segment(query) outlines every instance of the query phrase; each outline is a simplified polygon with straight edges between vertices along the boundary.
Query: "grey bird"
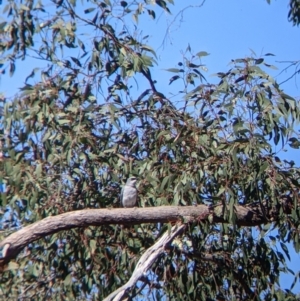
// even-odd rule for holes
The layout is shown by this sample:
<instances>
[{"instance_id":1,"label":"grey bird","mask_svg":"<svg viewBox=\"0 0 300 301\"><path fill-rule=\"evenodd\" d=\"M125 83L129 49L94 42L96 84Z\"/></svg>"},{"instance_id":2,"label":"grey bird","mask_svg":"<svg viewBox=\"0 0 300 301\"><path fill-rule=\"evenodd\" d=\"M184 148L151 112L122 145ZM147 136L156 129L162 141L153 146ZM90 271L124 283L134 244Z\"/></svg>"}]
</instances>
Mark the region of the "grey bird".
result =
<instances>
[{"instance_id":1,"label":"grey bird","mask_svg":"<svg viewBox=\"0 0 300 301\"><path fill-rule=\"evenodd\" d=\"M137 178L135 177L131 177L129 178L128 178L126 183L124 187L122 189L120 197L121 203L124 206L122 207L128 208L133 207L136 205L137 197L137 191L136 186Z\"/></svg>"}]
</instances>

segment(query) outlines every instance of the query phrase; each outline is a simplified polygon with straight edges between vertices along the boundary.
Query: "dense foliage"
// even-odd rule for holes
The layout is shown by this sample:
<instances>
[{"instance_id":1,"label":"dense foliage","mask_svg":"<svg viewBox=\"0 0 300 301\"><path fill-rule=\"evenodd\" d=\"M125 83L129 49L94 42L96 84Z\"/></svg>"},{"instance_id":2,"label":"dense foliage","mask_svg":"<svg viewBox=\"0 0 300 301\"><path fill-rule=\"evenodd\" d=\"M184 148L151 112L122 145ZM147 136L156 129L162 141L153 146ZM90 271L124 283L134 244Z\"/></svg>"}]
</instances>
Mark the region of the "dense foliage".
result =
<instances>
[{"instance_id":1,"label":"dense foliage","mask_svg":"<svg viewBox=\"0 0 300 301\"><path fill-rule=\"evenodd\" d=\"M148 206L206 204L212 206L221 203L226 204L228 209L223 212L229 224L196 223L190 226L187 232L173 244L129 294L137 300L204 300L215 297L240 300L297 300L292 293L280 287L279 277L281 272L288 272L286 261L289 256L287 245L290 241L299 252L299 181L300 171L293 162L282 161L274 148L299 147L298 137L293 130L300 118L297 100L285 93L266 71L273 67L267 63L268 54L262 57L249 57L233 60L229 71L217 73L217 81L208 84L203 74L203 63L199 60L208 53L194 52L188 48L183 61L169 69L171 85L181 80L186 88L172 101L166 97L168 91L157 91L150 72L156 61L155 53L137 27L139 18L155 19L160 10L169 11L172 0L140 1L78 1L73 0L43 1L26 0L22 1L9 1L4 8L8 20L0 24L1 38L1 62L2 74L7 72L13 75L20 61L39 59L44 63L43 67L26 70L28 76L19 93L10 99L3 99L0 135L2 140L1 177L4 187L0 200L2 209L8 208L2 219L2 236L48 216L85 208L120 207L118 197L122 183L130 174L139 177L139 207ZM101 300L128 280L139 257L170 225L143 224L130 226L117 225L74 229L49 236L30 245L3 271L0 281L0 296L9 299ZM253 206L259 204L271 222L256 229L235 226L234 204ZM143 91L136 89L137 82L146 87Z\"/></svg>"},{"instance_id":2,"label":"dense foliage","mask_svg":"<svg viewBox=\"0 0 300 301\"><path fill-rule=\"evenodd\" d=\"M293 22L293 25L299 25L300 21L300 1L298 0L290 0L290 9L288 15L289 20Z\"/></svg>"}]
</instances>

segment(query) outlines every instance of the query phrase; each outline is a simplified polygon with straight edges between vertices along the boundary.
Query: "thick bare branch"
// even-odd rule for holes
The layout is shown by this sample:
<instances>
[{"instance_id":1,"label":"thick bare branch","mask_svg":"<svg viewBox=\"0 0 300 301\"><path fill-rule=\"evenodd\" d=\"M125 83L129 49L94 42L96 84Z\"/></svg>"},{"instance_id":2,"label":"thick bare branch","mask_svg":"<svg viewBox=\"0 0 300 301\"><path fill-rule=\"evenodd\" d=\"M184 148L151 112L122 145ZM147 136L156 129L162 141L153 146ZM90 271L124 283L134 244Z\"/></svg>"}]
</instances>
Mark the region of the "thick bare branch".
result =
<instances>
[{"instance_id":1,"label":"thick bare branch","mask_svg":"<svg viewBox=\"0 0 300 301\"><path fill-rule=\"evenodd\" d=\"M168 230L153 246L148 249L144 253L139 260L133 273L131 277L128 282L105 298L104 301L120 301L126 296L126 292L130 290L135 286L137 282L151 267L162 254L167 246L172 242L174 238L183 232L185 225L184 224L174 226L171 230L169 234Z\"/></svg>"},{"instance_id":2,"label":"thick bare branch","mask_svg":"<svg viewBox=\"0 0 300 301\"><path fill-rule=\"evenodd\" d=\"M0 248L2 248L2 258L0 258L0 266L6 263L17 256L22 249L30 243L46 236L60 231L78 227L96 226L110 224L134 224L183 221L184 223L196 221L203 221L208 220L212 223L227 223L228 221L223 218L223 206L210 207L205 205L197 206L184 206L180 207L174 206L166 206L146 208L114 209L90 209L70 212L55 216L51 216L26 227L12 234L4 239L0 244ZM240 206L236 206L236 224L242 226L253 226L266 223L269 221L259 209Z\"/></svg>"}]
</instances>

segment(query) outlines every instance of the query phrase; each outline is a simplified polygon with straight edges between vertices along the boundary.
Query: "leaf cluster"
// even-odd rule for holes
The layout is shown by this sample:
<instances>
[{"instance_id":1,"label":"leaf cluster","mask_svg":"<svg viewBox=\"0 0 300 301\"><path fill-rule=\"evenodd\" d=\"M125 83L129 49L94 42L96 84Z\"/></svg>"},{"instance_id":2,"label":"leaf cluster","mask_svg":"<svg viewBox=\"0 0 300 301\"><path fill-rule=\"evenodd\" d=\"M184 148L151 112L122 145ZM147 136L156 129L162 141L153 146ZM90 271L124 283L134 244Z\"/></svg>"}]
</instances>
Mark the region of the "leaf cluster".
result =
<instances>
[{"instance_id":1,"label":"leaf cluster","mask_svg":"<svg viewBox=\"0 0 300 301\"><path fill-rule=\"evenodd\" d=\"M167 69L176 74L170 80L184 83L177 102L164 97L167 91L157 91L150 72L156 61L155 52L129 21L132 16L136 23L145 14L155 19L157 8L152 6L153 2L168 13L170 1L88 1L83 6L75 1L53 1L50 10L42 1L9 2L6 6L7 20L1 27L2 68L13 74L20 60L34 56L46 63L43 68L30 70L24 85L15 97L4 100L1 131L2 146L1 175L5 188L1 195L1 206L14 212L23 226L53 215L85 208L110 208L119 207L118 197L122 183L130 175L139 176L139 206L146 206L206 204L212 207L222 202L227 209L220 213L230 225L194 223L179 240L174 242L130 294L132 298L201 300L221 294L229 300L232 296L255 300L287 300L287 293L280 289L279 274L289 270L285 259L290 257L285 243L291 242L299 251L299 170L292 162L281 160L275 148L299 147L299 138L294 129L299 119L298 101L285 93L266 70L273 67L266 62L268 55L233 60L229 71L216 74L217 82L208 83L203 74L204 66L200 60L209 53L201 51L189 58L190 48L178 68ZM3 273L0 294L6 298L33 299L40 295L48 299L79 300L88 298L101 300L128 280L140 256L169 226L144 224L135 226L114 225L71 230L50 236L30 245ZM250 228L238 228L235 224L234 204L261 207L271 223L256 231ZM141 93L133 89L135 78L141 78L148 87ZM269 227L276 229L276 236L269 236ZM283 251L276 249L279 242Z\"/></svg>"}]
</instances>

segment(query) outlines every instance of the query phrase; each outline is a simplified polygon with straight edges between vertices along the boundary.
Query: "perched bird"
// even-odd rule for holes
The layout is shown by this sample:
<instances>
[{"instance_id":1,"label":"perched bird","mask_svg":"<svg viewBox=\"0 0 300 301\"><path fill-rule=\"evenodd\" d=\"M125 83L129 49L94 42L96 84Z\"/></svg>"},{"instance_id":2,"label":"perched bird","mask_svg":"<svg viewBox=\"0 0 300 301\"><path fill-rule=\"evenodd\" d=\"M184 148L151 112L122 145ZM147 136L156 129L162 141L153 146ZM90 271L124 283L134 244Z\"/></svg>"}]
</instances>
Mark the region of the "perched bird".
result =
<instances>
[{"instance_id":1,"label":"perched bird","mask_svg":"<svg viewBox=\"0 0 300 301\"><path fill-rule=\"evenodd\" d=\"M121 203L125 208L133 207L136 205L137 197L137 190L135 184L136 186L137 178L135 177L132 177L128 178L126 183L125 185L122 189L120 197Z\"/></svg>"}]
</instances>

